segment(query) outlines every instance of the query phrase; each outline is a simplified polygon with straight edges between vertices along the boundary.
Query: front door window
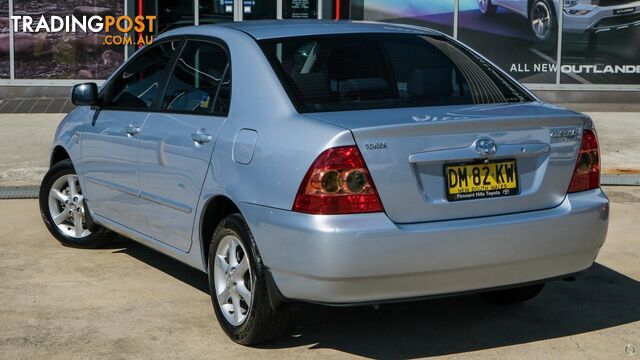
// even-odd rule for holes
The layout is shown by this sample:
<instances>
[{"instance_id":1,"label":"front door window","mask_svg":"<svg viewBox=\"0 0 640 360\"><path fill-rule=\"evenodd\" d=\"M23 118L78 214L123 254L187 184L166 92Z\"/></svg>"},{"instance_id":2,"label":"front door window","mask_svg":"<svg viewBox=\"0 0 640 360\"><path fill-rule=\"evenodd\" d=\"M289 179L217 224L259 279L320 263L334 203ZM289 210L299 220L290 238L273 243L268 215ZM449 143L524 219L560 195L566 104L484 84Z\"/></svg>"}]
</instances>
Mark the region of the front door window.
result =
<instances>
[{"instance_id":1,"label":"front door window","mask_svg":"<svg viewBox=\"0 0 640 360\"><path fill-rule=\"evenodd\" d=\"M169 41L155 45L135 59L108 84L102 95L102 105L107 108L118 109L151 109L154 100L158 93L161 81L165 70L178 46L178 41Z\"/></svg>"}]
</instances>

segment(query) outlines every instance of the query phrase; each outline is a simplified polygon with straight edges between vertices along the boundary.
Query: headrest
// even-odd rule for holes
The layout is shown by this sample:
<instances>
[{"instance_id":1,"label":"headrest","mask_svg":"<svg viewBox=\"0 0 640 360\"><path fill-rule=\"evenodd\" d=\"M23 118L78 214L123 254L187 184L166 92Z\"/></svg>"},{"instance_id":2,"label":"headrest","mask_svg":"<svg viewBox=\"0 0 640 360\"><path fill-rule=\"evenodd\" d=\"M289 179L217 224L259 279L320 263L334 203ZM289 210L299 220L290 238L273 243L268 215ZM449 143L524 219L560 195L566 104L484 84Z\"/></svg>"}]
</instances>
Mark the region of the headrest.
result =
<instances>
[{"instance_id":1,"label":"headrest","mask_svg":"<svg viewBox=\"0 0 640 360\"><path fill-rule=\"evenodd\" d=\"M341 97L364 99L372 99L389 96L392 92L385 80L381 78L361 78L357 79L351 79L339 82L339 92Z\"/></svg>"},{"instance_id":2,"label":"headrest","mask_svg":"<svg viewBox=\"0 0 640 360\"><path fill-rule=\"evenodd\" d=\"M313 101L321 101L330 98L332 94L328 79L325 73L321 72L303 74L295 72L291 75L303 98L307 98L316 99Z\"/></svg>"},{"instance_id":3,"label":"headrest","mask_svg":"<svg viewBox=\"0 0 640 360\"><path fill-rule=\"evenodd\" d=\"M414 70L409 77L407 85L407 90L410 96L415 97L450 97L453 91L452 78L452 71L450 67L439 67L437 68L424 68Z\"/></svg>"},{"instance_id":4,"label":"headrest","mask_svg":"<svg viewBox=\"0 0 640 360\"><path fill-rule=\"evenodd\" d=\"M370 51L364 44L350 44L338 47L332 49L327 61L327 73L330 80L341 81L354 78L366 78L381 77L381 71L384 71L383 62L379 53Z\"/></svg>"}]
</instances>

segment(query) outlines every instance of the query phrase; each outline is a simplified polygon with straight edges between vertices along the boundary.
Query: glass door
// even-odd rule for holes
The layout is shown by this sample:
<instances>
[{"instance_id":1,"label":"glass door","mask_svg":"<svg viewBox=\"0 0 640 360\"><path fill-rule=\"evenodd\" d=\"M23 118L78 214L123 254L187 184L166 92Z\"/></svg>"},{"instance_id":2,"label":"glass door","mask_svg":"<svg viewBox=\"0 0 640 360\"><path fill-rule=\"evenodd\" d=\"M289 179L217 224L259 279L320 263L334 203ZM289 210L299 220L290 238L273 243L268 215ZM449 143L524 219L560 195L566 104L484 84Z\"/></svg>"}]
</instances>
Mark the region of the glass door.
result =
<instances>
[{"instance_id":1,"label":"glass door","mask_svg":"<svg viewBox=\"0 0 640 360\"><path fill-rule=\"evenodd\" d=\"M283 19L318 19L318 0L283 0Z\"/></svg>"},{"instance_id":2,"label":"glass door","mask_svg":"<svg viewBox=\"0 0 640 360\"><path fill-rule=\"evenodd\" d=\"M277 19L277 0L242 0L243 5L242 12L243 16L242 20L252 20L273 19Z\"/></svg>"},{"instance_id":3,"label":"glass door","mask_svg":"<svg viewBox=\"0 0 640 360\"><path fill-rule=\"evenodd\" d=\"M199 25L210 24L214 24L223 22L234 21L234 0L199 0L198 4L199 14Z\"/></svg>"}]
</instances>

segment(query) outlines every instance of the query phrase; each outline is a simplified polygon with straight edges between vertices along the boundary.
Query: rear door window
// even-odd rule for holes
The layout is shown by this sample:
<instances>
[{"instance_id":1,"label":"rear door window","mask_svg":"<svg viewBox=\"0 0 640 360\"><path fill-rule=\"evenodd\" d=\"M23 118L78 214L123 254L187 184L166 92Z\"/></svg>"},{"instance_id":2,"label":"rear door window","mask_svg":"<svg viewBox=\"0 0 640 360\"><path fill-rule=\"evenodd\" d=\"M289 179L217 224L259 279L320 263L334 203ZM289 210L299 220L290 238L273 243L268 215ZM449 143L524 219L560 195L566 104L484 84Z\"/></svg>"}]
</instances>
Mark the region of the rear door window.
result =
<instances>
[{"instance_id":1,"label":"rear door window","mask_svg":"<svg viewBox=\"0 0 640 360\"><path fill-rule=\"evenodd\" d=\"M162 109L172 112L183 112L201 114L226 115L228 111L230 92L230 70L228 57L224 48L214 43L205 41L188 40L177 61L168 83L162 102Z\"/></svg>"},{"instance_id":2,"label":"rear door window","mask_svg":"<svg viewBox=\"0 0 640 360\"><path fill-rule=\"evenodd\" d=\"M306 36L281 39L262 40L260 44L301 112L354 110L382 108L513 102L534 100L515 83L502 75L481 58L443 37L399 34L357 34L353 35L336 35Z\"/></svg>"}]
</instances>

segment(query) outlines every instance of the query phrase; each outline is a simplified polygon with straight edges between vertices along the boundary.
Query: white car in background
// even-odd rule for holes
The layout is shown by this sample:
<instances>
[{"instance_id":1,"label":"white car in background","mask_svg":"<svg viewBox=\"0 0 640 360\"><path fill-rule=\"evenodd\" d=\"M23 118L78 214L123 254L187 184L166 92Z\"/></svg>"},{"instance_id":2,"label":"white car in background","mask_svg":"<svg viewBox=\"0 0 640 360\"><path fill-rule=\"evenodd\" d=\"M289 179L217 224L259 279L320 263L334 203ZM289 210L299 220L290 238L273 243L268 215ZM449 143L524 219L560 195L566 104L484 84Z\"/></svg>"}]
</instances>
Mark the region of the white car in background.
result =
<instances>
[{"instance_id":1,"label":"white car in background","mask_svg":"<svg viewBox=\"0 0 640 360\"><path fill-rule=\"evenodd\" d=\"M572 33L599 32L624 29L640 26L640 1L620 0L564 0L563 31ZM560 7L559 0L478 0L481 13L487 15L491 15L495 13L498 6L508 9L529 19L533 33L539 41L554 40L558 24L557 11Z\"/></svg>"}]
</instances>

